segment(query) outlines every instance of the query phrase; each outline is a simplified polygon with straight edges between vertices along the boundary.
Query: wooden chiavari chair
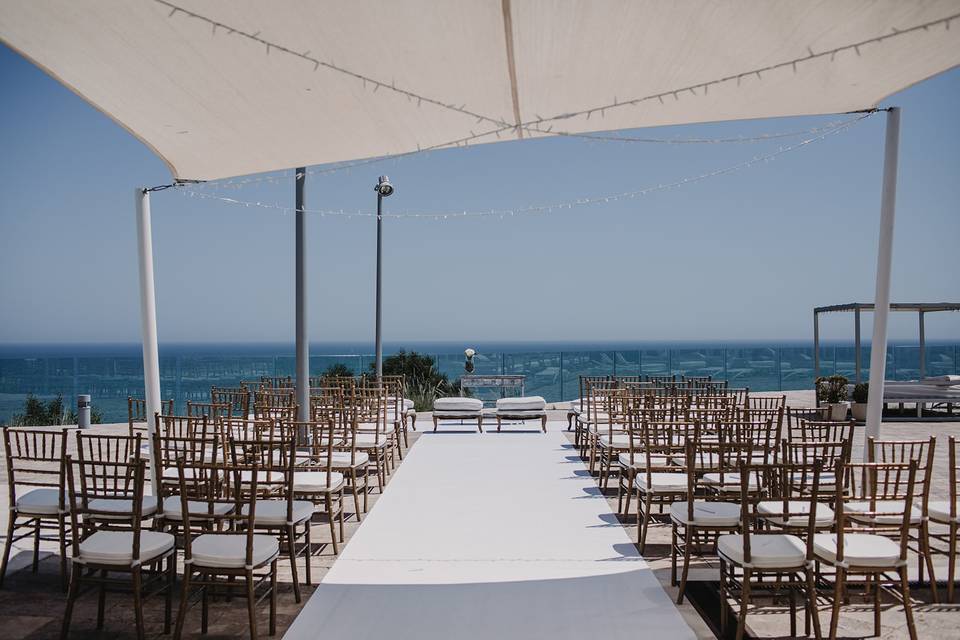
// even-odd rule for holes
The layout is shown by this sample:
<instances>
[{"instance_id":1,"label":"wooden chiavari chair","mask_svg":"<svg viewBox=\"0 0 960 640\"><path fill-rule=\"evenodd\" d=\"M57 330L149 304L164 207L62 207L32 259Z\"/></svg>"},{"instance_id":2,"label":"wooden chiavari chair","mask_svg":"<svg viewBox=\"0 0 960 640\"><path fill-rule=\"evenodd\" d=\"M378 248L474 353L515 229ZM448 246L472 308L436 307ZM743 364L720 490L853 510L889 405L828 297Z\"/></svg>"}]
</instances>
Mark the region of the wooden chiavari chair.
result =
<instances>
[{"instance_id":1,"label":"wooden chiavari chair","mask_svg":"<svg viewBox=\"0 0 960 640\"><path fill-rule=\"evenodd\" d=\"M643 421L641 427L642 435L640 445L643 468L636 471L634 482L637 495L638 541L641 554L644 552L648 527L653 518L653 507L657 506L662 515L664 506L670 504L676 499L682 499L688 496L688 482L686 470L674 462L673 457L684 454L687 439L698 440L698 434L695 425L692 432L686 429L686 423Z\"/></svg>"},{"instance_id":2,"label":"wooden chiavari chair","mask_svg":"<svg viewBox=\"0 0 960 640\"><path fill-rule=\"evenodd\" d=\"M830 412L829 407L793 407L787 406L785 410L788 434L798 427L799 423L804 421L821 422L829 422L829 416Z\"/></svg>"},{"instance_id":3,"label":"wooden chiavari chair","mask_svg":"<svg viewBox=\"0 0 960 640\"><path fill-rule=\"evenodd\" d=\"M355 512L358 521L362 519L359 495L363 492L363 503L362 512L366 513L368 509L370 457L367 453L357 450L356 437L356 422L352 420L344 405L344 396L343 389L338 386L314 391L318 394L312 396L313 414L313 421L319 423L333 421L335 446L331 458L332 469L344 475L347 489L353 496Z\"/></svg>"},{"instance_id":4,"label":"wooden chiavari chair","mask_svg":"<svg viewBox=\"0 0 960 640\"><path fill-rule=\"evenodd\" d=\"M739 610L736 639L744 638L747 611L758 590L771 590L776 601L786 589L790 610L790 637L797 637L796 612L796 595L800 596L804 604L805 635L809 635L809 623L812 617L816 639L822 637L816 602L816 590L813 567L813 541L816 530L822 528L822 522L818 522L823 506L818 500L822 464L818 461L812 467L785 464L755 465L742 464L739 471L741 482L739 532L720 535L717 541L717 551L720 564L721 636L726 636L728 620L726 603L731 599L738 600ZM756 505L752 499L751 476L754 484L768 488L767 501ZM770 510L775 512L777 521L789 527L788 531L770 532L768 525L771 519ZM813 484L797 488L793 478L809 476ZM771 508L766 512L759 507L764 504Z\"/></svg>"},{"instance_id":5,"label":"wooden chiavari chair","mask_svg":"<svg viewBox=\"0 0 960 640\"><path fill-rule=\"evenodd\" d=\"M568 420L568 431L570 431L574 424L574 420L587 413L586 405L589 403L590 386L595 383L602 383L610 381L610 376L585 376L581 375L578 380L579 392L577 399L571 402L571 406L567 416ZM581 436L579 422L575 434L575 446L581 447L580 436Z\"/></svg>"},{"instance_id":6,"label":"wooden chiavari chair","mask_svg":"<svg viewBox=\"0 0 960 640\"><path fill-rule=\"evenodd\" d=\"M841 606L854 576L864 576L864 585L871 585L874 598L874 635L880 635L880 608L881 584L890 572L897 574L910 640L917 640L910 596L907 570L909 535L914 504L918 463L915 458L906 463L851 463L846 470L838 464L834 474L839 478L846 473L851 479L851 496L847 496L841 483L837 484L834 500L834 510L837 520L835 532L814 534L814 555L817 562L835 569L832 609L829 637L836 639ZM848 511L847 506L855 501L869 505L867 510Z\"/></svg>"},{"instance_id":7,"label":"wooden chiavari chair","mask_svg":"<svg viewBox=\"0 0 960 640\"><path fill-rule=\"evenodd\" d=\"M143 521L152 517L155 509L147 511L151 496L144 495L146 461L131 454L139 450L139 435L133 438L117 436L86 436L78 443L81 457L74 462L69 455L66 460L66 472L73 532L70 586L61 631L61 638L68 635L74 606L84 582L99 585L97 629L103 629L106 586L114 581L109 573L129 573L132 581L136 635L139 640L145 636L142 600L144 588L156 582L165 594L164 633L169 633L171 624L172 595L176 574L175 537L168 533L143 529ZM92 458L91 451L97 451L104 455ZM120 529L117 525L121 520L126 529Z\"/></svg>"},{"instance_id":8,"label":"wooden chiavari chair","mask_svg":"<svg viewBox=\"0 0 960 640\"><path fill-rule=\"evenodd\" d=\"M733 499L745 491L755 498L763 489L755 476L742 477L740 471L742 464L748 464L752 461L753 442L749 440L735 440L731 436L743 435L731 430L730 434L722 431L719 440L704 440L697 437L687 439L685 445L684 501L673 502L670 507L671 525L671 586L678 586L677 604L683 604L692 553L695 549L700 557L708 551L715 552L715 541L721 535L739 530L741 509ZM717 471L701 475L700 469L714 464L717 460ZM682 553L683 559L682 570L679 583L677 579L678 557Z\"/></svg>"},{"instance_id":9,"label":"wooden chiavari chair","mask_svg":"<svg viewBox=\"0 0 960 640\"><path fill-rule=\"evenodd\" d=\"M29 429L6 427L3 431L8 490L9 510L0 577L0 587L4 579L13 543L28 537L34 537L32 572L37 573L39 565L39 541L44 540L59 542L61 587L67 589L67 535L66 526L69 516L69 504L66 500L65 471L64 461L67 455L68 429ZM56 531L56 537L45 535L49 531ZM20 495L18 488L29 489ZM17 535L18 529L26 532Z\"/></svg>"},{"instance_id":10,"label":"wooden chiavari chair","mask_svg":"<svg viewBox=\"0 0 960 640\"><path fill-rule=\"evenodd\" d=\"M916 476L913 494L913 507L909 516L909 525L906 531L909 542L916 543L912 549L918 554L918 570L920 583L924 583L924 566L929 573L931 592L934 602L939 602L938 592L929 544L929 528L928 509L930 486L932 480L936 438L932 435L929 439L917 440L878 440L872 437L867 437L867 450L868 462L905 464L912 460L917 462ZM861 500L847 503L846 507L849 519L854 522L860 522L861 518L857 514L860 510L869 511L875 506ZM884 510L893 511L904 506L899 502L883 505Z\"/></svg>"},{"instance_id":11,"label":"wooden chiavari chair","mask_svg":"<svg viewBox=\"0 0 960 640\"><path fill-rule=\"evenodd\" d=\"M820 476L820 488L824 496L831 500L838 481L842 487L849 487L849 478L837 478L833 473L838 464L845 468L850 463L852 451L850 441L819 441L799 442L782 441L782 458L783 462L801 466L811 467L818 461L823 464L824 470ZM793 479L798 486L811 484L809 477Z\"/></svg>"},{"instance_id":12,"label":"wooden chiavari chair","mask_svg":"<svg viewBox=\"0 0 960 640\"><path fill-rule=\"evenodd\" d=\"M354 430L357 450L366 453L373 465L378 482L378 490L381 494L385 486L390 456L390 442L386 432L386 398L379 388L357 387L344 396L348 418Z\"/></svg>"},{"instance_id":13,"label":"wooden chiavari chair","mask_svg":"<svg viewBox=\"0 0 960 640\"><path fill-rule=\"evenodd\" d=\"M305 570L307 583L312 584L310 559L311 541L311 521L314 511L313 501L295 499L294 484L297 456L295 435L288 437L279 436L269 439L233 439L229 444L231 465L235 467L249 467L239 474L239 480L233 486L233 491L246 501L251 493L256 495L256 514L252 521L252 528L279 537L281 553L289 557L295 600L298 604L302 599L296 559L302 555L306 560ZM254 465L258 470L255 474L250 469ZM298 551L298 541L303 541ZM288 432L295 434L295 429Z\"/></svg>"},{"instance_id":14,"label":"wooden chiavari chair","mask_svg":"<svg viewBox=\"0 0 960 640\"><path fill-rule=\"evenodd\" d=\"M220 418L232 418L233 407L229 404L216 404L212 403L187 401L186 405L188 417L206 417L212 422Z\"/></svg>"},{"instance_id":15,"label":"wooden chiavari chair","mask_svg":"<svg viewBox=\"0 0 960 640\"><path fill-rule=\"evenodd\" d=\"M620 418L616 415L617 409L617 397L619 393L619 388L616 381L608 380L589 384L588 389L589 394L586 406L586 416L578 416L578 423L582 431L581 438L584 448L584 455L589 455L588 469L592 475L596 470L599 451L599 436L609 431L609 425Z\"/></svg>"},{"instance_id":16,"label":"wooden chiavari chair","mask_svg":"<svg viewBox=\"0 0 960 640\"><path fill-rule=\"evenodd\" d=\"M624 406L625 431L627 439L627 451L619 454L617 461L618 467L618 512L627 515L630 511L630 502L634 488L634 483L637 473L645 469L646 459L643 450L643 439L642 426L646 421L659 422L666 421L666 410L650 410L645 408L645 401L643 396L635 396L625 393L622 399Z\"/></svg>"},{"instance_id":17,"label":"wooden chiavari chair","mask_svg":"<svg viewBox=\"0 0 960 640\"><path fill-rule=\"evenodd\" d=\"M181 504L180 520L186 533L184 540L184 569L179 607L174 638L179 639L183 631L192 585L202 589L201 632L208 632L208 610L209 592L214 589L227 591L241 589L247 601L250 635L253 640L257 638L256 588L267 581L269 599L269 635L275 635L277 602L276 573L280 549L276 536L257 533L258 507L262 507L260 478L264 472L255 460L251 465L229 465L225 471L233 476L231 485L246 487L246 491L227 495L221 493L220 474L224 469L217 465L201 463L187 464L182 458L178 463L179 497ZM243 577L243 583L238 585L233 580ZM189 532L206 529L196 536ZM203 520L198 526L194 518ZM222 575L228 580L217 580Z\"/></svg>"},{"instance_id":18,"label":"wooden chiavari chair","mask_svg":"<svg viewBox=\"0 0 960 640\"><path fill-rule=\"evenodd\" d=\"M294 496L308 499L328 517L332 546L335 555L339 553L336 524L339 520L339 543L344 541L344 520L343 497L346 481L343 473L334 470L333 453L335 446L342 446L343 442L338 440L340 433L335 427L334 419L321 422L292 422L292 426L309 434L308 442L298 448L296 464L293 475L293 488ZM309 582L309 553L308 555L308 584Z\"/></svg>"},{"instance_id":19,"label":"wooden chiavari chair","mask_svg":"<svg viewBox=\"0 0 960 640\"><path fill-rule=\"evenodd\" d=\"M135 424L146 424L147 409L145 400L132 397L127 397L128 411L128 435L132 437L135 433ZM174 400L161 400L160 413L167 415L174 413Z\"/></svg>"},{"instance_id":20,"label":"wooden chiavari chair","mask_svg":"<svg viewBox=\"0 0 960 640\"><path fill-rule=\"evenodd\" d=\"M957 438L948 436L948 499L944 501L929 501L927 511L929 520L947 528L947 532L928 531L929 538L945 544L945 548L941 550L931 547L929 551L946 554L948 565L947 594L947 601L953 603L954 599L958 550L958 529L960 529L960 450Z\"/></svg>"},{"instance_id":21,"label":"wooden chiavari chair","mask_svg":"<svg viewBox=\"0 0 960 640\"><path fill-rule=\"evenodd\" d=\"M237 388L211 387L211 393L210 400L212 404L228 404L231 408L231 415L246 419L250 414L250 407L251 391L243 385Z\"/></svg>"}]
</instances>

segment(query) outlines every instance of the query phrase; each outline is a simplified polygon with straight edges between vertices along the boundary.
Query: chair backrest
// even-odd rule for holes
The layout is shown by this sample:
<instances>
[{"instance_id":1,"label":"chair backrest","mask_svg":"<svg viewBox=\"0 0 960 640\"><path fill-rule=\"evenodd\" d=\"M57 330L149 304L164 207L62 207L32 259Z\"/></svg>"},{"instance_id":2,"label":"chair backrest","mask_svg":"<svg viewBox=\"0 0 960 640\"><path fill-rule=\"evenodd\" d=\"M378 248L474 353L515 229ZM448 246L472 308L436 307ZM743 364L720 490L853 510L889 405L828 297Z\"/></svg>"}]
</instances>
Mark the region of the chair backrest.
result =
<instances>
[{"instance_id":1,"label":"chair backrest","mask_svg":"<svg viewBox=\"0 0 960 640\"><path fill-rule=\"evenodd\" d=\"M199 402L187 401L186 405L187 409L187 416L192 417L198 417L205 416L211 421L221 418L230 418L233 414L233 406L230 404L219 404L204 402Z\"/></svg>"},{"instance_id":2,"label":"chair backrest","mask_svg":"<svg viewBox=\"0 0 960 640\"><path fill-rule=\"evenodd\" d=\"M752 396L748 395L745 407L748 411L753 410L770 410L785 409L786 405L786 395L772 396Z\"/></svg>"},{"instance_id":3,"label":"chair backrest","mask_svg":"<svg viewBox=\"0 0 960 640\"><path fill-rule=\"evenodd\" d=\"M206 424L216 422L205 415L191 416L159 415L159 413L156 417L157 432L164 436L188 438L193 437L197 432L206 431Z\"/></svg>"},{"instance_id":4,"label":"chair backrest","mask_svg":"<svg viewBox=\"0 0 960 640\"><path fill-rule=\"evenodd\" d=\"M793 442L827 442L844 441L852 443L855 425L855 421L820 421L797 419L787 426L787 440Z\"/></svg>"},{"instance_id":5,"label":"chair backrest","mask_svg":"<svg viewBox=\"0 0 960 640\"><path fill-rule=\"evenodd\" d=\"M245 418L249 416L250 402L251 393L246 387L242 386L238 388L228 388L212 386L211 391L210 400L212 404L226 404L232 406L231 415L238 417Z\"/></svg>"},{"instance_id":6,"label":"chair backrest","mask_svg":"<svg viewBox=\"0 0 960 640\"><path fill-rule=\"evenodd\" d=\"M58 490L60 512L63 513L65 494L65 470L64 463L67 453L67 441L69 428L63 427L52 429L30 429L10 427L3 427L3 433L5 457L7 472L9 507L17 504L16 485L37 488L54 488Z\"/></svg>"},{"instance_id":7,"label":"chair backrest","mask_svg":"<svg viewBox=\"0 0 960 640\"><path fill-rule=\"evenodd\" d=\"M124 462L112 461L108 462L86 458L76 459L66 456L65 464L69 502L73 507L69 510L72 530L72 550L74 559L81 559L80 543L99 529L123 528L133 532L131 543L132 547L131 562L139 562L146 461L141 458L127 458ZM129 517L118 518L116 510L103 508L103 504L94 501L103 498L123 499L130 501ZM122 438L122 436L96 436L100 445L105 442L100 438ZM116 442L112 450L128 448ZM135 440L139 449L139 436L135 436L129 440ZM95 442L91 438L88 443Z\"/></svg>"},{"instance_id":8,"label":"chair backrest","mask_svg":"<svg viewBox=\"0 0 960 640\"><path fill-rule=\"evenodd\" d=\"M103 526L116 525L128 527L138 518L142 507L141 502L143 494L142 475L137 485L136 471L143 468L136 465L145 462L141 435L127 436L83 433L76 431L76 477L79 486L74 488L82 498L85 515L80 521L91 524L100 519L104 519ZM118 518L116 512L102 511L90 507L88 502L98 499L133 501L130 518ZM68 477L74 470L67 468Z\"/></svg>"},{"instance_id":9,"label":"chair backrest","mask_svg":"<svg viewBox=\"0 0 960 640\"><path fill-rule=\"evenodd\" d=\"M644 381L651 382L657 384L672 383L676 382L676 375L646 375L642 377Z\"/></svg>"},{"instance_id":10,"label":"chair backrest","mask_svg":"<svg viewBox=\"0 0 960 640\"><path fill-rule=\"evenodd\" d=\"M158 431L154 434L153 459L157 462L161 491L161 495L176 495L179 491L179 483L177 471L177 461L182 460L189 465L209 464L213 466L224 465L226 452L222 444L221 434L217 424L204 419L197 428L188 434L179 433L167 435Z\"/></svg>"},{"instance_id":11,"label":"chair backrest","mask_svg":"<svg viewBox=\"0 0 960 640\"><path fill-rule=\"evenodd\" d=\"M254 409L254 415L256 420L261 421L294 421L298 419L299 413L299 406L295 404L288 406L274 406L267 404L263 405L257 404Z\"/></svg>"},{"instance_id":12,"label":"chair backrest","mask_svg":"<svg viewBox=\"0 0 960 640\"><path fill-rule=\"evenodd\" d=\"M285 438L261 439L252 438L244 439L232 439L228 444L229 462L226 468L228 473L237 468L256 466L259 470L254 484L250 475L241 473L231 486L234 493L244 497L252 492L262 497L287 499L287 521L292 521L293 483L293 475L297 460L296 453L297 439L293 436Z\"/></svg>"},{"instance_id":13,"label":"chair backrest","mask_svg":"<svg viewBox=\"0 0 960 640\"><path fill-rule=\"evenodd\" d=\"M867 452L868 462L885 463L898 463L905 464L912 460L917 461L916 482L914 497L926 516L929 497L930 484L933 476L933 468L936 440L935 436L931 436L927 439L907 440L878 440L872 436L867 438Z\"/></svg>"},{"instance_id":14,"label":"chair backrest","mask_svg":"<svg viewBox=\"0 0 960 640\"><path fill-rule=\"evenodd\" d=\"M793 429L802 421L827 422L830 416L830 408L826 406L818 407L793 407L787 406L786 411L788 432Z\"/></svg>"},{"instance_id":15,"label":"chair backrest","mask_svg":"<svg viewBox=\"0 0 960 640\"><path fill-rule=\"evenodd\" d=\"M295 384L292 376L261 376L260 380L263 387L269 389L282 389L295 388Z\"/></svg>"},{"instance_id":16,"label":"chair backrest","mask_svg":"<svg viewBox=\"0 0 960 640\"><path fill-rule=\"evenodd\" d=\"M743 563L749 566L752 562L751 539L753 535L769 533L770 515L775 515L776 521L798 533L805 532L806 560L811 563L814 559L814 535L817 529L818 503L822 498L821 481L824 465L820 460L809 464L798 464L780 463L758 465L742 462L738 471L740 480L741 533L743 537ZM764 513L758 509L758 502L754 497L757 487L764 487Z\"/></svg>"},{"instance_id":17,"label":"chair backrest","mask_svg":"<svg viewBox=\"0 0 960 640\"><path fill-rule=\"evenodd\" d=\"M147 414L146 400L128 396L127 400L128 408L128 436L134 436L135 423L145 423ZM172 414L174 411L174 400L161 400L160 414Z\"/></svg>"},{"instance_id":18,"label":"chair backrest","mask_svg":"<svg viewBox=\"0 0 960 640\"><path fill-rule=\"evenodd\" d=\"M326 486L331 486L331 479L333 468L333 451L355 450L355 445L351 436L352 430L345 431L336 427L335 421L330 420L323 422L296 422L290 423L290 427L298 432L307 434L307 440L298 444L296 465L298 470L305 471L315 471L326 473Z\"/></svg>"},{"instance_id":19,"label":"chair backrest","mask_svg":"<svg viewBox=\"0 0 960 640\"><path fill-rule=\"evenodd\" d=\"M906 463L851 463L845 468L851 480L849 492L845 493L839 482L835 490L834 509L836 516L837 562L843 562L843 538L846 533L871 533L897 536L900 543L900 563L906 563L910 526L915 504L918 462L915 458ZM852 514L844 507L849 501L866 502L868 507ZM836 468L837 478L845 472L839 462Z\"/></svg>"}]
</instances>

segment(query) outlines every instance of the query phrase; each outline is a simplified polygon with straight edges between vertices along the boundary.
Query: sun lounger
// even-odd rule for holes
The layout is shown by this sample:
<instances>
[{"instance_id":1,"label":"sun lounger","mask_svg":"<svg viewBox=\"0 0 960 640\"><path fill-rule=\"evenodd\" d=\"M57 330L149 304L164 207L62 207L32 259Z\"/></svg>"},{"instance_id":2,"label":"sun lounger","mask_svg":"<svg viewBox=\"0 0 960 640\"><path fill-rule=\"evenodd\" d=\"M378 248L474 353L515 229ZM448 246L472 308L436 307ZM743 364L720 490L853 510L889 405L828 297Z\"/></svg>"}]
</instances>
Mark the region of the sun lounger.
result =
<instances>
[{"instance_id":1,"label":"sun lounger","mask_svg":"<svg viewBox=\"0 0 960 640\"><path fill-rule=\"evenodd\" d=\"M522 420L537 419L541 420L542 431L546 433L547 416L545 399L540 396L529 396L531 397L503 398L498 400L495 414L497 421L497 431L501 431L502 419L515 420Z\"/></svg>"},{"instance_id":2,"label":"sun lounger","mask_svg":"<svg viewBox=\"0 0 960 640\"><path fill-rule=\"evenodd\" d=\"M434 425L434 431L437 431L439 420L444 419L477 420L477 429L482 433L483 409L483 403L480 399L459 397L450 397L446 398L439 398L434 401L433 419Z\"/></svg>"}]
</instances>

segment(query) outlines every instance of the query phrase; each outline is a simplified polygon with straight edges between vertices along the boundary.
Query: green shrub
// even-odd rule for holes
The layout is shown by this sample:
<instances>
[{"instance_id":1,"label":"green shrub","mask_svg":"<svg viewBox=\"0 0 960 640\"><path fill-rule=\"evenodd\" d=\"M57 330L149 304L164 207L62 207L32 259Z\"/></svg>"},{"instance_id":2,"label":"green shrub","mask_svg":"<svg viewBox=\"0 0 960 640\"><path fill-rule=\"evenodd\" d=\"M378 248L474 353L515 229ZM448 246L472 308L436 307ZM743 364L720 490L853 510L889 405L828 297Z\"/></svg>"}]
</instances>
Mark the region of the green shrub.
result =
<instances>
[{"instance_id":1,"label":"green shrub","mask_svg":"<svg viewBox=\"0 0 960 640\"><path fill-rule=\"evenodd\" d=\"M58 394L56 398L46 401L41 400L31 393L27 397L24 403L23 413L15 414L11 420L11 426L48 426L76 424L78 419L75 410L65 408L62 394ZM91 424L102 424L102 414L98 411L91 408Z\"/></svg>"},{"instance_id":2,"label":"green shrub","mask_svg":"<svg viewBox=\"0 0 960 640\"><path fill-rule=\"evenodd\" d=\"M868 392L869 384L866 382L855 384L851 396L854 403L867 403L868 399Z\"/></svg>"},{"instance_id":3,"label":"green shrub","mask_svg":"<svg viewBox=\"0 0 960 640\"><path fill-rule=\"evenodd\" d=\"M845 376L839 375L833 375L828 377L819 377L816 381L816 396L818 401L829 403L837 403L847 401L847 388L849 381Z\"/></svg>"},{"instance_id":4,"label":"green shrub","mask_svg":"<svg viewBox=\"0 0 960 640\"><path fill-rule=\"evenodd\" d=\"M415 402L415 411L431 411L436 398L454 395L459 391L459 381L451 383L445 374L440 373L432 356L401 350L396 353L384 358L382 365L383 375L403 375L406 383L405 396ZM370 364L371 373L375 375L376 367L375 362Z\"/></svg>"},{"instance_id":5,"label":"green shrub","mask_svg":"<svg viewBox=\"0 0 960 640\"><path fill-rule=\"evenodd\" d=\"M342 377L352 377L354 374L352 369L343 363L338 362L329 366L322 375L323 378Z\"/></svg>"}]
</instances>

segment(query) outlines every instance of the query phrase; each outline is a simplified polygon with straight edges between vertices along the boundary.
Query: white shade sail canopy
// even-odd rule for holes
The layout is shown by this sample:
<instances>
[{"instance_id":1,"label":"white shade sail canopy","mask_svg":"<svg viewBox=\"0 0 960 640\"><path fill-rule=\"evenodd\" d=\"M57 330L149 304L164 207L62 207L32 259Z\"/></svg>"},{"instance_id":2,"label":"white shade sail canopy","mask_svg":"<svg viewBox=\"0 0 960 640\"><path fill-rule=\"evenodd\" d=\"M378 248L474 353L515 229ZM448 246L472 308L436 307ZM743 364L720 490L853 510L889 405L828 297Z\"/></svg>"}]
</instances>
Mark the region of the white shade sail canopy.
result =
<instances>
[{"instance_id":1,"label":"white shade sail canopy","mask_svg":"<svg viewBox=\"0 0 960 640\"><path fill-rule=\"evenodd\" d=\"M304 0L0 0L0 38L131 132L163 158L176 178L206 180L307 165L402 153L460 143L484 143L563 132L572 133L711 121L841 112L873 107L884 97L960 63L960 4L957 0L689 1L488 0L317 2Z\"/></svg>"}]
</instances>

